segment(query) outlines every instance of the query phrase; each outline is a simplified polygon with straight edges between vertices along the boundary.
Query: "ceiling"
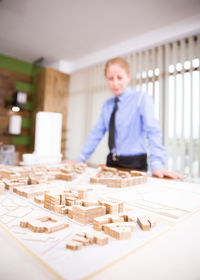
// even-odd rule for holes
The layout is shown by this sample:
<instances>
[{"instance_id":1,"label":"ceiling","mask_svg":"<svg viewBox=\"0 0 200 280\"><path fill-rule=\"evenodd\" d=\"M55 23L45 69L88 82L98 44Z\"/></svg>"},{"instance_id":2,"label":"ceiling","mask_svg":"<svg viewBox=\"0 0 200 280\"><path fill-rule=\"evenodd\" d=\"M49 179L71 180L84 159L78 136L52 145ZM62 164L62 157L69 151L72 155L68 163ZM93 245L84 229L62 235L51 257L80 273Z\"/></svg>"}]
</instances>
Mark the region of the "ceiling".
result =
<instances>
[{"instance_id":1,"label":"ceiling","mask_svg":"<svg viewBox=\"0 0 200 280\"><path fill-rule=\"evenodd\" d=\"M72 63L86 57L91 54L137 37L157 29L179 22L199 14L199 24L200 22L200 0L175 0L171 1L161 0L142 0L138 1L134 0L56 0L0 0L0 52L15 57L32 62L40 57L44 57L46 65L62 60Z\"/></svg>"}]
</instances>

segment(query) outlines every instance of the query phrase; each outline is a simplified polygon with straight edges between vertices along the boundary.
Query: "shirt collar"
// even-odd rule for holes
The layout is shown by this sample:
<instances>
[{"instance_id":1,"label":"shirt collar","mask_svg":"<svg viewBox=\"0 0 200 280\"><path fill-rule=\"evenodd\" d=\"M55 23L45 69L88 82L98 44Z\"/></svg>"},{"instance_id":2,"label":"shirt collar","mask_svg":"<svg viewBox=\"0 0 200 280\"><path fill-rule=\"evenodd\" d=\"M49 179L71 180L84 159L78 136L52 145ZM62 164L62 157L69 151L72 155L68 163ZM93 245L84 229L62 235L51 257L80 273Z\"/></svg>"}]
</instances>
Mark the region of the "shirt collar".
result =
<instances>
[{"instance_id":1,"label":"shirt collar","mask_svg":"<svg viewBox=\"0 0 200 280\"><path fill-rule=\"evenodd\" d=\"M133 92L130 86L127 86L124 91L123 93L118 96L118 100L121 102L125 97L133 93Z\"/></svg>"}]
</instances>

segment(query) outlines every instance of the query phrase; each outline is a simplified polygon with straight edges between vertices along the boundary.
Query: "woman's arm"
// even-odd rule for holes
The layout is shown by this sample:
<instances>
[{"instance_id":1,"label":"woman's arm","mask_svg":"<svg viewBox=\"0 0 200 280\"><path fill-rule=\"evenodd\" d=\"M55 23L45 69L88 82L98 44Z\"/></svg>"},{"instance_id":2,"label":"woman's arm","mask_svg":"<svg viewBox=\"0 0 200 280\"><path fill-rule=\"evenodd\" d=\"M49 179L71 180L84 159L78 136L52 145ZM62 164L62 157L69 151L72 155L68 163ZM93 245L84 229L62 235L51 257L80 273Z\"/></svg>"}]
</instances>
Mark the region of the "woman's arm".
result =
<instances>
[{"instance_id":1,"label":"woman's arm","mask_svg":"<svg viewBox=\"0 0 200 280\"><path fill-rule=\"evenodd\" d=\"M87 160L92 154L103 137L106 131L106 128L104 118L104 106L103 106L98 120L96 124L90 132L84 145L79 155L76 160L79 162L83 162Z\"/></svg>"},{"instance_id":2,"label":"woman's arm","mask_svg":"<svg viewBox=\"0 0 200 280\"><path fill-rule=\"evenodd\" d=\"M145 130L147 136L149 147L149 154L150 162L152 173L153 176L161 178L166 177L173 179L179 179L183 178L178 174L173 172L166 171L164 168L166 157L166 150L164 146L162 144L162 135L161 133L159 124L154 115L154 108L153 99L148 94L144 94L143 99L141 103L141 113L143 125L143 129Z\"/></svg>"}]
</instances>

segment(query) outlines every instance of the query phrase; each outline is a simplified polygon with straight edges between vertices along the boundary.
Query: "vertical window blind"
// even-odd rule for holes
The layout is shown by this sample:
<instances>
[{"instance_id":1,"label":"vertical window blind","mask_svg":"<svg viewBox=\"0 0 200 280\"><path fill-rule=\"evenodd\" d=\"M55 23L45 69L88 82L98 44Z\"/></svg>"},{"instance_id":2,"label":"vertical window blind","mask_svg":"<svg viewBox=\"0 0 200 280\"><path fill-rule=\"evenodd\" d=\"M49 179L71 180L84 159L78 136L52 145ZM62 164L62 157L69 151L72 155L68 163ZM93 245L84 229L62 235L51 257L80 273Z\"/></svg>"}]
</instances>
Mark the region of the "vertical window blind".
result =
<instances>
[{"instance_id":1,"label":"vertical window blind","mask_svg":"<svg viewBox=\"0 0 200 280\"><path fill-rule=\"evenodd\" d=\"M165 102L167 106L165 113L165 145L167 146L169 155L168 160L168 164L171 169L179 171L183 174L189 174L191 177L200 176L200 94L200 35L197 36L194 36L174 42L165 46L165 77L166 83Z\"/></svg>"},{"instance_id":2,"label":"vertical window blind","mask_svg":"<svg viewBox=\"0 0 200 280\"><path fill-rule=\"evenodd\" d=\"M130 65L131 75L131 85L133 89L147 92L153 97L155 106L155 115L160 124L163 135L163 141L168 153L168 157L166 165L167 169L176 171L182 174L186 174L192 177L200 176L200 73L200 35L196 35L147 50L142 51L124 56ZM68 121L69 136L67 144L68 150L67 158L73 157L79 153L81 146L76 140L75 131L79 129L80 144L84 143L87 134L97 120L102 105L105 100L111 96L105 82L104 73L104 63L71 74L70 91L70 97L71 103ZM99 150L95 154L89 162L96 164L105 160L107 149L107 141L103 141ZM74 100L79 100L85 108L80 109L80 118L74 116Z\"/></svg>"}]
</instances>

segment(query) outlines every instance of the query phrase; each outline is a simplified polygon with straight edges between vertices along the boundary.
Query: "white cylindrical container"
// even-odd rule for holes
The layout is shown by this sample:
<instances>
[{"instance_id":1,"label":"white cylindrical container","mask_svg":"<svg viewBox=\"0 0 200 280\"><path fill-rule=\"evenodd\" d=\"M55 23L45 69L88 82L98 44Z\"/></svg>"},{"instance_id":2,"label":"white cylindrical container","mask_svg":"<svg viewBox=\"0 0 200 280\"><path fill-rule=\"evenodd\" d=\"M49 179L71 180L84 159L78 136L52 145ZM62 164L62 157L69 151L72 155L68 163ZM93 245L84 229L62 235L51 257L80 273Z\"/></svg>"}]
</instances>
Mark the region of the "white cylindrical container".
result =
<instances>
[{"instance_id":1,"label":"white cylindrical container","mask_svg":"<svg viewBox=\"0 0 200 280\"><path fill-rule=\"evenodd\" d=\"M23 154L22 157L24 165L31 165L36 163L36 159L34 154L32 153L33 154L29 153L26 153L28 154Z\"/></svg>"},{"instance_id":2,"label":"white cylindrical container","mask_svg":"<svg viewBox=\"0 0 200 280\"><path fill-rule=\"evenodd\" d=\"M35 139L35 146L34 153L37 159L38 164L39 163L57 163L61 161L61 148L62 126L62 114L58 113L50 112L38 112L36 115Z\"/></svg>"},{"instance_id":3,"label":"white cylindrical container","mask_svg":"<svg viewBox=\"0 0 200 280\"><path fill-rule=\"evenodd\" d=\"M8 132L11 134L17 135L21 134L21 129L22 117L19 115L13 115L11 116L10 117L9 121L9 125Z\"/></svg>"}]
</instances>

